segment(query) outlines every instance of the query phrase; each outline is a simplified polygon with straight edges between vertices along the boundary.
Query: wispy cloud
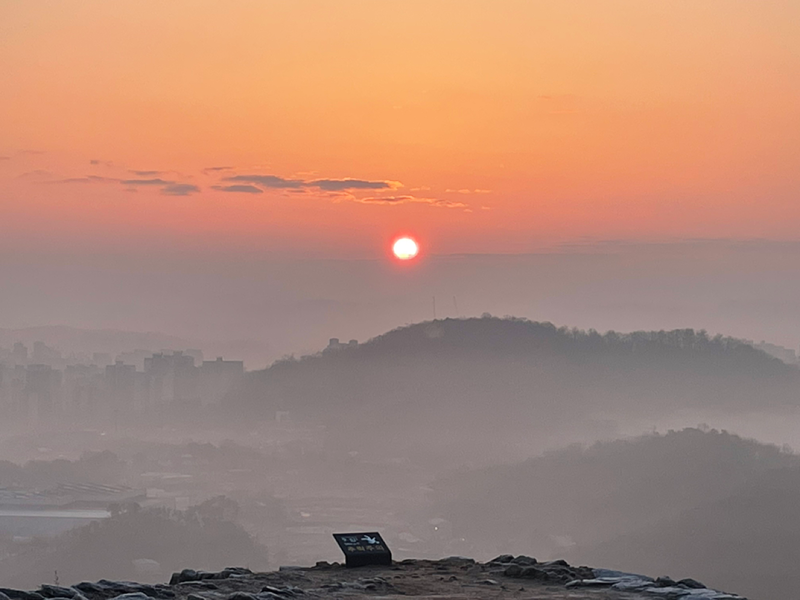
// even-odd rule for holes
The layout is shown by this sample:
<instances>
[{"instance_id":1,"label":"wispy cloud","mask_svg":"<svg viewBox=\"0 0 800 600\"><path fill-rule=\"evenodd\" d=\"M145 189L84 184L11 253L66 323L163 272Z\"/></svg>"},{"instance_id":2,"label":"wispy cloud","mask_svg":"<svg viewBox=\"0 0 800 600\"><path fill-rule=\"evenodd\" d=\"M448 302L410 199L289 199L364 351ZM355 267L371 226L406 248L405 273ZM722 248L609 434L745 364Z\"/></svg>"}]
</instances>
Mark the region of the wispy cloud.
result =
<instances>
[{"instance_id":1,"label":"wispy cloud","mask_svg":"<svg viewBox=\"0 0 800 600\"><path fill-rule=\"evenodd\" d=\"M344 179L324 179L311 181L306 184L309 187L316 187L323 190L330 191L361 190L370 190L395 189L402 186L399 182L385 181L371 181L346 178Z\"/></svg>"},{"instance_id":2,"label":"wispy cloud","mask_svg":"<svg viewBox=\"0 0 800 600\"><path fill-rule=\"evenodd\" d=\"M0 161L6 160L10 160L12 158L9 156L0 156Z\"/></svg>"},{"instance_id":3,"label":"wispy cloud","mask_svg":"<svg viewBox=\"0 0 800 600\"><path fill-rule=\"evenodd\" d=\"M396 189L403 186L399 182L382 180L374 181L348 178L340 179L320 179L314 180L288 179L273 175L242 174L223 178L225 182L240 182L258 185L264 188L277 189L299 189L303 188L337 192L352 190L371 190Z\"/></svg>"},{"instance_id":4,"label":"wispy cloud","mask_svg":"<svg viewBox=\"0 0 800 600\"><path fill-rule=\"evenodd\" d=\"M37 169L20 174L15 178L22 180L45 180L54 177L54 175L52 172L42 169Z\"/></svg>"},{"instance_id":5,"label":"wispy cloud","mask_svg":"<svg viewBox=\"0 0 800 600\"><path fill-rule=\"evenodd\" d=\"M472 194L487 194L492 193L492 190L484 189L445 189L446 193Z\"/></svg>"},{"instance_id":6,"label":"wispy cloud","mask_svg":"<svg viewBox=\"0 0 800 600\"><path fill-rule=\"evenodd\" d=\"M162 194L177 196L187 196L191 194L200 192L200 188L196 185L181 183L176 184L171 184L164 187L161 191Z\"/></svg>"},{"instance_id":7,"label":"wispy cloud","mask_svg":"<svg viewBox=\"0 0 800 600\"><path fill-rule=\"evenodd\" d=\"M213 167L207 167L203 169L204 174L205 173L210 173L224 171L231 170L234 168L231 166L215 166Z\"/></svg>"},{"instance_id":8,"label":"wispy cloud","mask_svg":"<svg viewBox=\"0 0 800 600\"><path fill-rule=\"evenodd\" d=\"M244 184L233 184L235 185L221 186L212 186L212 188L219 191L239 193L256 194L262 194L264 193L262 189L258 187L252 185Z\"/></svg>"},{"instance_id":9,"label":"wispy cloud","mask_svg":"<svg viewBox=\"0 0 800 600\"><path fill-rule=\"evenodd\" d=\"M121 180L120 183L128 187L128 189L135 189L138 187L160 187L161 194L176 196L186 196L195 193L200 192L200 188L196 185L178 182L170 180L165 180L161 178L147 178L143 179L131 179Z\"/></svg>"},{"instance_id":10,"label":"wispy cloud","mask_svg":"<svg viewBox=\"0 0 800 600\"><path fill-rule=\"evenodd\" d=\"M154 170L137 170L129 169L129 172L141 177L151 177L161 175L165 172L164 171Z\"/></svg>"},{"instance_id":11,"label":"wispy cloud","mask_svg":"<svg viewBox=\"0 0 800 600\"><path fill-rule=\"evenodd\" d=\"M118 183L120 180L116 178L111 178L99 176L89 175L89 176L68 178L45 182L51 184L72 184L79 183L83 184L100 183Z\"/></svg>"},{"instance_id":12,"label":"wispy cloud","mask_svg":"<svg viewBox=\"0 0 800 600\"><path fill-rule=\"evenodd\" d=\"M359 203L384 205L393 206L412 203L425 204L432 206L444 208L467 209L468 205L462 202L451 201L442 199L418 197L407 195L400 195L402 196L372 197L356 199L354 200Z\"/></svg>"},{"instance_id":13,"label":"wispy cloud","mask_svg":"<svg viewBox=\"0 0 800 600\"><path fill-rule=\"evenodd\" d=\"M135 186L157 186L172 185L177 183L174 181L166 180L159 178L151 178L147 179L131 179L121 180L122 185Z\"/></svg>"},{"instance_id":14,"label":"wispy cloud","mask_svg":"<svg viewBox=\"0 0 800 600\"><path fill-rule=\"evenodd\" d=\"M222 181L235 182L240 182L256 184L266 188L279 189L283 189L300 188L305 186L305 182L301 180L292 180L272 175L237 175L235 176L225 177Z\"/></svg>"}]
</instances>

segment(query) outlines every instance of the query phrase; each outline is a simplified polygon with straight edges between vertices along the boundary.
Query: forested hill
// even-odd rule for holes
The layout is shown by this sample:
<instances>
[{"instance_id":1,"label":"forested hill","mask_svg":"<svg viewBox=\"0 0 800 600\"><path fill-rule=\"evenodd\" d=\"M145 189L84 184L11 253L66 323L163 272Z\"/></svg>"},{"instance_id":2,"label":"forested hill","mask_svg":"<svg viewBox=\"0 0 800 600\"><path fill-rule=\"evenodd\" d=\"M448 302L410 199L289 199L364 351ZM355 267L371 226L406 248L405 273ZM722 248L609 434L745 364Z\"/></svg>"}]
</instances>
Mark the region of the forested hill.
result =
<instances>
[{"instance_id":1,"label":"forested hill","mask_svg":"<svg viewBox=\"0 0 800 600\"><path fill-rule=\"evenodd\" d=\"M335 352L325 352L301 358L279 361L266 371L286 369L295 366L307 367L358 360L393 359L424 355L468 355L475 358L557 356L567 359L605 359L616 356L641 362L687 362L699 360L750 369L771 375L788 372L780 361L735 338L720 336L710 337L706 332L689 329L666 331L639 331L625 334L612 331L602 334L591 329L587 331L517 318L482 317L478 318L437 320L401 327L353 347L346 346Z\"/></svg>"},{"instance_id":2,"label":"forested hill","mask_svg":"<svg viewBox=\"0 0 800 600\"><path fill-rule=\"evenodd\" d=\"M796 565L800 540L800 523L795 516L800 495L800 455L721 431L692 429L557 450L520 463L452 473L433 482L432 513L450 523L454 535L490 554L499 546L544 557L565 555L571 563L590 564L601 559L606 566L640 572L668 573L677 579L691 573L706 585L727 587L761 600L795 599L800 579Z\"/></svg>"},{"instance_id":3,"label":"forested hill","mask_svg":"<svg viewBox=\"0 0 800 600\"><path fill-rule=\"evenodd\" d=\"M740 341L689 330L598 334L519 319L490 318L436 320L400 328L361 344L276 363L268 369L250 374L245 387L230 401L238 404L242 414L272 418L276 411L290 411L293 417L314 419L343 426L360 422L359 415L370 415L388 422L380 435L385 436L402 427L433 431L442 439L487 426L552 428L556 423L664 414L680 409L761 410L796 404L800 395L800 371Z\"/></svg>"}]
</instances>

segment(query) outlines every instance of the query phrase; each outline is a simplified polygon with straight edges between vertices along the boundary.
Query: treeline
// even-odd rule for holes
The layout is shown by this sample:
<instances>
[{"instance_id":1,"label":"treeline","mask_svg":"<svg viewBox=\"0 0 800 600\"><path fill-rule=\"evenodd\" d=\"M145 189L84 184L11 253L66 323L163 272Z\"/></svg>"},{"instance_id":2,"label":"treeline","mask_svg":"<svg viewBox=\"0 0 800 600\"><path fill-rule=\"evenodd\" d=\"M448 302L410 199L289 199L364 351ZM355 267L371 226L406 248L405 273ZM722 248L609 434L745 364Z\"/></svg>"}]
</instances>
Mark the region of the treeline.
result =
<instances>
[{"instance_id":1,"label":"treeline","mask_svg":"<svg viewBox=\"0 0 800 600\"><path fill-rule=\"evenodd\" d=\"M49 461L37 460L31 460L22 465L7 461L0 461L0 488L39 488L46 487L59 483L89 482L94 483L114 483L118 481L124 476L127 464L114 453L110 451L86 452L77 460L73 461L63 459L58 459Z\"/></svg>"},{"instance_id":2,"label":"treeline","mask_svg":"<svg viewBox=\"0 0 800 600\"><path fill-rule=\"evenodd\" d=\"M705 330L683 329L622 333L611 331L602 334L593 329L585 330L529 320L522 318L485 316L481 318L446 319L397 328L357 346L347 346L334 352L323 352L299 358L286 357L262 373L284 370L331 361L370 360L404 355L410 352L423 354L449 352L475 354L490 353L494 355L534 354L541 351L572 356L589 355L596 353L623 355L648 355L662 358L666 355L720 356L730 360L743 360L778 373L786 371L782 362L738 339L720 335L710 336Z\"/></svg>"}]
</instances>

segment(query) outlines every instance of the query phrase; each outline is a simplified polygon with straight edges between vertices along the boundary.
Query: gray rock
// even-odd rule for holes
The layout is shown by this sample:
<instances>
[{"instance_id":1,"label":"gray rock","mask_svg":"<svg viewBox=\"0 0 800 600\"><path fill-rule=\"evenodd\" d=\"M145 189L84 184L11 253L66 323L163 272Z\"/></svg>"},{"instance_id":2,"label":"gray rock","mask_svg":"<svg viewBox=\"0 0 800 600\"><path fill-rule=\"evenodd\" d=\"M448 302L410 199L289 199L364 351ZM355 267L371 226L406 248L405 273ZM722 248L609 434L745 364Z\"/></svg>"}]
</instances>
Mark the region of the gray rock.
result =
<instances>
[{"instance_id":1,"label":"gray rock","mask_svg":"<svg viewBox=\"0 0 800 600\"><path fill-rule=\"evenodd\" d=\"M185 581L175 585L179 585L183 587L204 590L216 590L220 588L215 584L209 581Z\"/></svg>"},{"instance_id":2,"label":"gray rock","mask_svg":"<svg viewBox=\"0 0 800 600\"><path fill-rule=\"evenodd\" d=\"M186 582L212 580L221 580L247 577L253 574L251 570L243 567L228 567L219 572L214 572L196 571L192 569L185 569L172 575L170 579L170 585L175 585Z\"/></svg>"},{"instance_id":3,"label":"gray rock","mask_svg":"<svg viewBox=\"0 0 800 600\"><path fill-rule=\"evenodd\" d=\"M645 580L650 582L654 582L653 578L638 574L606 569L595 568L593 571L595 577L599 578L614 577L622 579L623 578L632 578Z\"/></svg>"},{"instance_id":4,"label":"gray rock","mask_svg":"<svg viewBox=\"0 0 800 600\"><path fill-rule=\"evenodd\" d=\"M515 556L508 554L504 554L506 555L501 555L488 562L491 564L504 564L513 562Z\"/></svg>"},{"instance_id":5,"label":"gray rock","mask_svg":"<svg viewBox=\"0 0 800 600\"><path fill-rule=\"evenodd\" d=\"M460 556L452 556L441 559L438 562L446 564L471 565L475 564L476 562L474 559L466 557Z\"/></svg>"},{"instance_id":6,"label":"gray rock","mask_svg":"<svg viewBox=\"0 0 800 600\"><path fill-rule=\"evenodd\" d=\"M82 596L79 592L72 588L68 588L54 585L43 584L37 592L46 598L52 599L59 598L72 598L76 596Z\"/></svg>"},{"instance_id":7,"label":"gray rock","mask_svg":"<svg viewBox=\"0 0 800 600\"><path fill-rule=\"evenodd\" d=\"M95 585L101 589L100 593L107 596L112 595L115 597L125 596L139 593L147 597L159 599L163 600L175 597L175 592L169 589L168 586L158 585L141 584L137 582L100 580ZM80 583L77 587L83 591L84 585Z\"/></svg>"},{"instance_id":8,"label":"gray rock","mask_svg":"<svg viewBox=\"0 0 800 600\"><path fill-rule=\"evenodd\" d=\"M550 574L545 571L534 566L524 566L519 575L520 578L531 579L546 581L551 578Z\"/></svg>"},{"instance_id":9,"label":"gray rock","mask_svg":"<svg viewBox=\"0 0 800 600\"><path fill-rule=\"evenodd\" d=\"M658 587L650 587L645 589L643 592L668 599L669 600L675 600L686 597L690 594L690 591L685 588L680 588L673 586L662 586Z\"/></svg>"},{"instance_id":10,"label":"gray rock","mask_svg":"<svg viewBox=\"0 0 800 600\"><path fill-rule=\"evenodd\" d=\"M648 588L652 587L652 583L653 582L638 578L626 578L612 585L612 588L621 591L642 591Z\"/></svg>"},{"instance_id":11,"label":"gray rock","mask_svg":"<svg viewBox=\"0 0 800 600\"><path fill-rule=\"evenodd\" d=\"M677 585L692 589L705 589L706 586L699 582L693 579L689 578L685 578L677 582Z\"/></svg>"},{"instance_id":12,"label":"gray rock","mask_svg":"<svg viewBox=\"0 0 800 600\"><path fill-rule=\"evenodd\" d=\"M575 587L609 587L619 583L619 580L615 578L593 578L589 579L578 579L567 582L566 587L570 588ZM648 584L642 587L650 586Z\"/></svg>"},{"instance_id":13,"label":"gray rock","mask_svg":"<svg viewBox=\"0 0 800 600\"><path fill-rule=\"evenodd\" d=\"M234 576L248 576L254 574L249 568L241 567L226 567L220 573L223 577L221 578L226 578Z\"/></svg>"},{"instance_id":14,"label":"gray rock","mask_svg":"<svg viewBox=\"0 0 800 600\"><path fill-rule=\"evenodd\" d=\"M521 555L509 561L513 564L524 566L530 566L538 564L538 562L535 558Z\"/></svg>"},{"instance_id":15,"label":"gray rock","mask_svg":"<svg viewBox=\"0 0 800 600\"><path fill-rule=\"evenodd\" d=\"M257 600L255 595L243 592L236 592L227 596L226 600Z\"/></svg>"},{"instance_id":16,"label":"gray rock","mask_svg":"<svg viewBox=\"0 0 800 600\"><path fill-rule=\"evenodd\" d=\"M116 596L111 600L153 600L153 598L142 592L130 592L132 593L127 593Z\"/></svg>"},{"instance_id":17,"label":"gray rock","mask_svg":"<svg viewBox=\"0 0 800 600\"><path fill-rule=\"evenodd\" d=\"M0 592L0 600L12 600L4 593Z\"/></svg>"},{"instance_id":18,"label":"gray rock","mask_svg":"<svg viewBox=\"0 0 800 600\"><path fill-rule=\"evenodd\" d=\"M44 600L44 597L37 593L33 592L29 592L8 588L0 588L0 593L2 593L9 597L12 600Z\"/></svg>"},{"instance_id":19,"label":"gray rock","mask_svg":"<svg viewBox=\"0 0 800 600\"><path fill-rule=\"evenodd\" d=\"M269 593L277 596L286 597L293 597L299 594L304 594L304 591L302 589L293 587L286 587L280 588L272 586L267 585L267 586L262 587L261 593Z\"/></svg>"},{"instance_id":20,"label":"gray rock","mask_svg":"<svg viewBox=\"0 0 800 600\"><path fill-rule=\"evenodd\" d=\"M74 586L74 588L84 593L89 594L100 594L104 591L102 587L96 583L88 582L82 582Z\"/></svg>"},{"instance_id":21,"label":"gray rock","mask_svg":"<svg viewBox=\"0 0 800 600\"><path fill-rule=\"evenodd\" d=\"M504 576L515 578L520 577L523 567L517 564L510 564L503 572Z\"/></svg>"},{"instance_id":22,"label":"gray rock","mask_svg":"<svg viewBox=\"0 0 800 600\"><path fill-rule=\"evenodd\" d=\"M556 566L561 567L571 567L566 561L562 559L557 560L549 561L541 564L541 566L546 567ZM536 565L536 562L532 563Z\"/></svg>"},{"instance_id":23,"label":"gray rock","mask_svg":"<svg viewBox=\"0 0 800 600\"><path fill-rule=\"evenodd\" d=\"M194 581L198 581L198 574L196 570L190 569L185 569L179 572L173 573L170 579L170 585L176 585L182 583Z\"/></svg>"}]
</instances>

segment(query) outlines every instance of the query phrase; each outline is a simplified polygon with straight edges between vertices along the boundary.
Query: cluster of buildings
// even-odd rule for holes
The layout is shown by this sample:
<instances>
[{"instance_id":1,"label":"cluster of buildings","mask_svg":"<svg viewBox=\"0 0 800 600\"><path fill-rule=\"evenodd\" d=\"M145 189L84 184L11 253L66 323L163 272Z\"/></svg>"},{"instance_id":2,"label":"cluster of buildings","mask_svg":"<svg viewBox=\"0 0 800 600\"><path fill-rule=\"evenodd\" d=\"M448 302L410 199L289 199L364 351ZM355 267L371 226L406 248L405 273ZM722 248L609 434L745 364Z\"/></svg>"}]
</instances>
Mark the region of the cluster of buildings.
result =
<instances>
[{"instance_id":1,"label":"cluster of buildings","mask_svg":"<svg viewBox=\"0 0 800 600\"><path fill-rule=\"evenodd\" d=\"M203 360L202 352L195 350L152 353L144 351L122 353L114 360L107 354L95 353L90 361L73 361L63 358L59 352L40 342L35 342L32 353L23 343L17 342L12 348L0 350L0 420L23 420L35 422L55 416L109 416L124 413L143 413L169 406L205 406L217 404L230 392L241 384L244 374L244 362L221 359L209 361Z\"/></svg>"}]
</instances>

